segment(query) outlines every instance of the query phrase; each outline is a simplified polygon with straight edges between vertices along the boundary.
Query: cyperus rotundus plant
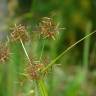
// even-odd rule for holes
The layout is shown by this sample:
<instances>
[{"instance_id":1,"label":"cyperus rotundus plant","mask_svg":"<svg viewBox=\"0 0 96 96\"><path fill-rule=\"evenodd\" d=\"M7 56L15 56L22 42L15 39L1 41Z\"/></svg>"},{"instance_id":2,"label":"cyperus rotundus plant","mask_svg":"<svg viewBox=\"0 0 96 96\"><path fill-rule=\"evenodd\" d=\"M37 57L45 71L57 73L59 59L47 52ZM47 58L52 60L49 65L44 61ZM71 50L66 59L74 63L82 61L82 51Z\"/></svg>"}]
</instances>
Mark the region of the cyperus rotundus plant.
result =
<instances>
[{"instance_id":1,"label":"cyperus rotundus plant","mask_svg":"<svg viewBox=\"0 0 96 96\"><path fill-rule=\"evenodd\" d=\"M35 62L34 58L32 61L31 59L28 52L27 51L25 46L25 42L26 44L30 38L30 36L28 35L26 27L21 24L17 25L16 24L14 28L12 28L12 33L11 31L10 36L8 36L10 40L11 41L7 43L14 42L21 43L21 45L28 61L28 63L22 74L28 78L28 79L33 80L36 82L37 86L39 86L40 91L42 95L43 96L48 96L46 85L44 83L44 78L46 77L44 77L49 68L53 66L53 63L54 65L56 61L62 57L62 56L76 45L82 41L95 33L96 33L96 31L93 32L89 34L72 45L70 46L65 50L58 56L54 59L48 64L44 64L44 63L40 61L43 61L41 57L42 57L44 49L44 45L42 46L41 55L39 59L37 61L39 62ZM41 38L46 39L48 39L53 38L51 39L56 40L55 35L59 33L58 32L63 28L59 28L58 24L55 22L54 22L52 18L44 17L40 20L42 21L40 22L38 27L39 33L37 34L40 34ZM9 55L10 53L9 49L6 45L2 45L1 43L0 48L0 62L4 62L9 59Z\"/></svg>"}]
</instances>

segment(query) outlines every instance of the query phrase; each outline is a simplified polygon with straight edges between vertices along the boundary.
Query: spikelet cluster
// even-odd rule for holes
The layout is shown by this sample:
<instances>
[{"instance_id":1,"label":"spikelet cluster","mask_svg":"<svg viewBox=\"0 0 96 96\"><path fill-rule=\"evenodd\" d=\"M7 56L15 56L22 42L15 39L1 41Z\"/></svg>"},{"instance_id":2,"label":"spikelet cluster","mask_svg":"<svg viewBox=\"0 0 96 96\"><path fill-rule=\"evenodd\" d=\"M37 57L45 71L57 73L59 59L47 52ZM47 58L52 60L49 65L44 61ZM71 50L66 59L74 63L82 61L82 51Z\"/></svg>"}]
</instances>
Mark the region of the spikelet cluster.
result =
<instances>
[{"instance_id":1,"label":"spikelet cluster","mask_svg":"<svg viewBox=\"0 0 96 96\"><path fill-rule=\"evenodd\" d=\"M39 27L40 35L44 38L51 38L55 40L55 36L58 30L57 25L56 23L55 25L55 23L52 19L47 17L43 17L40 23L39 22Z\"/></svg>"},{"instance_id":2,"label":"spikelet cluster","mask_svg":"<svg viewBox=\"0 0 96 96\"><path fill-rule=\"evenodd\" d=\"M44 64L39 62L38 60L38 62L36 61L37 62L33 61L33 63L29 64L28 65L25 70L25 72L27 75L29 79L34 80L39 80L41 76L41 71L44 67Z\"/></svg>"},{"instance_id":3,"label":"spikelet cluster","mask_svg":"<svg viewBox=\"0 0 96 96\"><path fill-rule=\"evenodd\" d=\"M13 30L10 35L11 35L11 40L14 41L19 41L21 39L23 42L28 40L27 30L26 30L25 26L24 26L20 24L20 25L17 26L16 24L14 28L11 29Z\"/></svg>"},{"instance_id":4,"label":"spikelet cluster","mask_svg":"<svg viewBox=\"0 0 96 96\"><path fill-rule=\"evenodd\" d=\"M7 45L0 43L0 62L3 63L7 61L9 57L10 52L9 51L9 47L8 49Z\"/></svg>"}]
</instances>

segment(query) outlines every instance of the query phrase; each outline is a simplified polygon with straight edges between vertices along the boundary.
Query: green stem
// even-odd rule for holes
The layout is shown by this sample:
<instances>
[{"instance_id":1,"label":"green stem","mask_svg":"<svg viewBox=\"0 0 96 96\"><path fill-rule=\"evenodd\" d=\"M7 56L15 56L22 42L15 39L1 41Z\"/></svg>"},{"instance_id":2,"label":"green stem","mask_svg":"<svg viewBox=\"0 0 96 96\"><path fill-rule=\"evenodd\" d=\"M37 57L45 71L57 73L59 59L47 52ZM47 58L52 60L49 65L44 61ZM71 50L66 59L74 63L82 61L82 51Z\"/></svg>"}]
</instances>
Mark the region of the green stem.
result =
<instances>
[{"instance_id":1,"label":"green stem","mask_svg":"<svg viewBox=\"0 0 96 96\"><path fill-rule=\"evenodd\" d=\"M96 33L96 31L93 31L93 32L87 35L72 45L70 46L58 56L53 60L52 61L52 62L47 65L42 71L43 72L44 72L50 67L59 59L66 53L75 46L82 41L95 33Z\"/></svg>"},{"instance_id":2,"label":"green stem","mask_svg":"<svg viewBox=\"0 0 96 96\"><path fill-rule=\"evenodd\" d=\"M21 44L23 49L26 56L29 61L30 65L31 63L31 61L28 54L26 49L22 41L22 39L20 39Z\"/></svg>"},{"instance_id":3,"label":"green stem","mask_svg":"<svg viewBox=\"0 0 96 96\"><path fill-rule=\"evenodd\" d=\"M89 61L88 59L89 55L90 43L90 38L86 38L88 39L85 39L84 43L84 47L83 58L84 69L87 73L88 67L88 62L89 64L88 60ZM86 34L89 34L92 28L92 24L93 23L89 22L87 24L86 30Z\"/></svg>"},{"instance_id":4,"label":"green stem","mask_svg":"<svg viewBox=\"0 0 96 96\"><path fill-rule=\"evenodd\" d=\"M48 96L47 89L43 80L39 80L38 83L41 95L44 96Z\"/></svg>"},{"instance_id":5,"label":"green stem","mask_svg":"<svg viewBox=\"0 0 96 96\"><path fill-rule=\"evenodd\" d=\"M44 49L45 45L45 41L44 39L43 45L41 50L40 61L41 61Z\"/></svg>"}]
</instances>

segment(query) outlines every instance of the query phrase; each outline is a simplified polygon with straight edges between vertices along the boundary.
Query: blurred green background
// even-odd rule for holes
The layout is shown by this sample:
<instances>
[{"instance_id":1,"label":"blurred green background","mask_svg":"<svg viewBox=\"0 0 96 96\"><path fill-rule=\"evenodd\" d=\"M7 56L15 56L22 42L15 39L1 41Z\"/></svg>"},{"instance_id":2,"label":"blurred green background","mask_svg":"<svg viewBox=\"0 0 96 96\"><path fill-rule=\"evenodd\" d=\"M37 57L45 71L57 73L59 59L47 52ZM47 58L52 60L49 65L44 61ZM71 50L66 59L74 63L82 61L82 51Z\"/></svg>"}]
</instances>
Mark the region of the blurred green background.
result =
<instances>
[{"instance_id":1,"label":"blurred green background","mask_svg":"<svg viewBox=\"0 0 96 96\"><path fill-rule=\"evenodd\" d=\"M40 21L42 17L48 17L53 19L58 23L59 23L61 28L66 28L66 30L60 30L60 34L56 38L56 40L46 40L44 51L43 56L44 54L44 57L48 58L49 62L65 50L71 45L73 44L82 38L86 35L96 30L96 0L0 0L0 40L5 42L6 38L6 34L8 34L10 28L9 27L19 23L23 24L27 26L27 29L31 37L31 41L27 44L26 43L26 48L30 54L31 54L39 58L41 52L42 46L43 41L37 39L34 33L36 27ZM96 96L95 91L96 93L96 41L95 37L96 39L96 34L95 34L88 38L77 45L68 52L61 58L56 62L56 65L53 65L53 70L48 74L47 78L46 83L48 90L48 96ZM20 44L14 43L15 44L10 44L10 48L13 54L12 55L9 60L8 64L0 64L0 96L40 96L39 91L38 93L38 88L35 88L36 84L33 82L28 81L22 76L18 73L22 73L25 65L26 65L26 62L24 54ZM25 82L23 86L19 85L20 80ZM30 90L32 90L35 92L31 93L30 94Z\"/></svg>"}]
</instances>

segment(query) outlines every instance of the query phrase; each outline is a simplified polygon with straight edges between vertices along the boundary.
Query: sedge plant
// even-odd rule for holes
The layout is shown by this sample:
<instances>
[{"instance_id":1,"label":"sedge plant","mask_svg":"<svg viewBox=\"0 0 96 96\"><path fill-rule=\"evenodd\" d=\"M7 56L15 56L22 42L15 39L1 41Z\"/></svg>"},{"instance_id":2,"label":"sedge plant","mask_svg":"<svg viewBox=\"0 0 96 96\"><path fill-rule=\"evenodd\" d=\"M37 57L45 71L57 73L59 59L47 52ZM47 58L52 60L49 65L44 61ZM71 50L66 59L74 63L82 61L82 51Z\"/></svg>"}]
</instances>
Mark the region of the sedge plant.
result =
<instances>
[{"instance_id":1,"label":"sedge plant","mask_svg":"<svg viewBox=\"0 0 96 96\"><path fill-rule=\"evenodd\" d=\"M46 84L46 80L44 78L46 77L49 70L55 63L58 60L69 51L78 44L87 38L91 36L96 33L96 31L94 31L90 33L89 33L84 37L75 43L70 46L54 59L48 64L45 64L41 61L43 61L42 58L44 52L45 42L46 44L45 40L48 39L56 40L55 35L56 37L56 34L60 35L59 34L60 29L64 29L63 28L59 28L58 24L55 23L52 19L53 18L43 17L41 20L41 21L38 26L39 31L40 32L36 34L40 34L38 36L44 40L41 51L41 53L38 60L36 60L32 58L31 57L28 52L26 48L25 43L26 43L30 40L30 36L28 34L27 30L25 26L20 24L21 25L15 25L14 29L13 27L12 30L12 31L8 37L9 37L7 44L8 43L13 42L17 42L17 44L20 43L22 47L24 53L26 57L28 63L26 68L25 68L23 73L21 74L23 75L30 80L34 81L36 83L37 87L40 90L37 92L40 92L40 96L48 96L48 90ZM6 60L11 59L8 57L10 57L9 55L11 54L10 50L6 44L4 45L0 44L0 62L4 63ZM31 91L32 93L34 92L32 91Z\"/></svg>"}]
</instances>

